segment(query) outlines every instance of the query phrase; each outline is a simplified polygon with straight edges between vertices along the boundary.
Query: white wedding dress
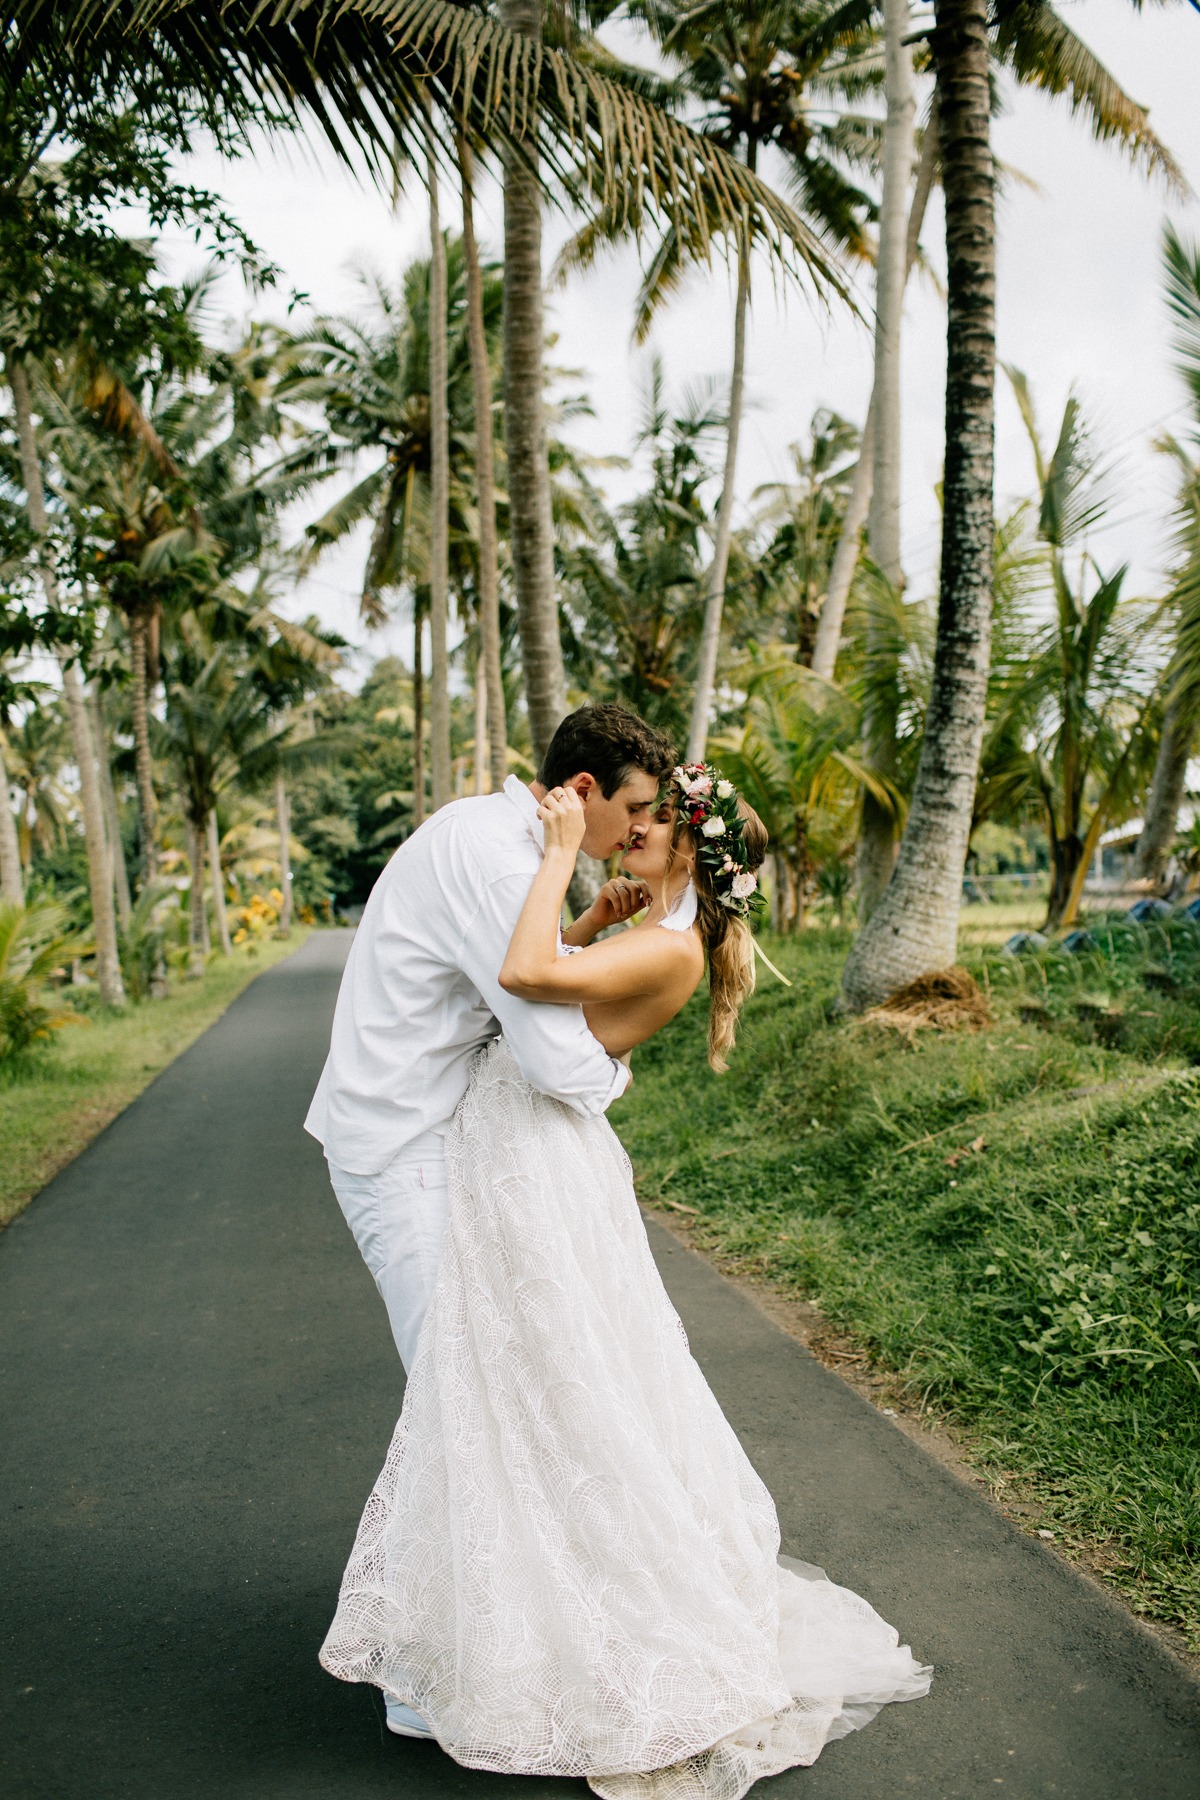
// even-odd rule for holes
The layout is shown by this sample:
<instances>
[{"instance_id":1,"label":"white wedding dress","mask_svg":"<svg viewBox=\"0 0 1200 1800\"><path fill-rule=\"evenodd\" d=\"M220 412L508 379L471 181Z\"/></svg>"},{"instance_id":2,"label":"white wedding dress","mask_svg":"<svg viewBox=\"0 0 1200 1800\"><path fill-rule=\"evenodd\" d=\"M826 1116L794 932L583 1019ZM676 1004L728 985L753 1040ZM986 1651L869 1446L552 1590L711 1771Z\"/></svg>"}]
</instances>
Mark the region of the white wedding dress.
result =
<instances>
[{"instance_id":1,"label":"white wedding dress","mask_svg":"<svg viewBox=\"0 0 1200 1800\"><path fill-rule=\"evenodd\" d=\"M424 1715L444 1749L463 1765L513 1773L582 1777L607 1800L737 1800L762 1776L814 1761L826 1743L866 1724L885 1703L924 1696L932 1676L866 1601L811 1566L780 1557L777 1512L696 1365L651 1257L624 1150L604 1117L587 1120L527 1085L502 1039L483 1048L447 1141L451 1208L439 1274L385 1466L367 1504L320 1661L335 1677L378 1685Z\"/></svg>"}]
</instances>

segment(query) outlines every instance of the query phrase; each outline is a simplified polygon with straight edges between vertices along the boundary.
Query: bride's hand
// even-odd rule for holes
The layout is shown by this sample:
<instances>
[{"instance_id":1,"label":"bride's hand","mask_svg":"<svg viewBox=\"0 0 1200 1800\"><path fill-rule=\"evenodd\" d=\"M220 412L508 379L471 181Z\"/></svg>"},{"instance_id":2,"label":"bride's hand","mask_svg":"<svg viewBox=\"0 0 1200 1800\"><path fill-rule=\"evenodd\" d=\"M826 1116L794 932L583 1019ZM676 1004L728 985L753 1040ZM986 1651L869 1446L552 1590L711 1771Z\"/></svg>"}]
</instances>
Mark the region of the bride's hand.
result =
<instances>
[{"instance_id":1,"label":"bride's hand","mask_svg":"<svg viewBox=\"0 0 1200 1800\"><path fill-rule=\"evenodd\" d=\"M605 884L588 910L588 923L596 933L618 923L622 923L650 904L651 896L644 883L629 877L619 876Z\"/></svg>"},{"instance_id":2,"label":"bride's hand","mask_svg":"<svg viewBox=\"0 0 1200 1800\"><path fill-rule=\"evenodd\" d=\"M586 822L582 802L574 789L560 787L549 791L539 805L538 814L544 829L544 845L546 850L561 849L573 855L578 852L584 836Z\"/></svg>"}]
</instances>

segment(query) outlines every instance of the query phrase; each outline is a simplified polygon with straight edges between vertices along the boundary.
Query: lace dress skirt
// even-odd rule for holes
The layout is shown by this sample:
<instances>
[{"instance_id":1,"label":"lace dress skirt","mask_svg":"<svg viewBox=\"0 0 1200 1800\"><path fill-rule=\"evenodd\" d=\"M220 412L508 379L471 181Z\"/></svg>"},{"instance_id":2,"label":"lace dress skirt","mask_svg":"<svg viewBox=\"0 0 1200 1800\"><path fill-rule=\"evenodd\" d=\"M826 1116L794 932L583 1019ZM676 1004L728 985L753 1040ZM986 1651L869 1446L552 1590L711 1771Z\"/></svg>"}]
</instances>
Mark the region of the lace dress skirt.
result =
<instances>
[{"instance_id":1,"label":"lace dress skirt","mask_svg":"<svg viewBox=\"0 0 1200 1800\"><path fill-rule=\"evenodd\" d=\"M605 1118L587 1120L530 1088L501 1039L481 1051L447 1143L451 1206L441 1265L389 1454L362 1518L321 1662L335 1677L378 1685L424 1715L445 1750L463 1765L513 1773L582 1777L607 1800L738 1800L759 1777L815 1760L824 1744L866 1724L885 1703L924 1696L932 1676L866 1601L811 1566L780 1558L777 1512L695 1362L653 1262L623 1149Z\"/></svg>"}]
</instances>

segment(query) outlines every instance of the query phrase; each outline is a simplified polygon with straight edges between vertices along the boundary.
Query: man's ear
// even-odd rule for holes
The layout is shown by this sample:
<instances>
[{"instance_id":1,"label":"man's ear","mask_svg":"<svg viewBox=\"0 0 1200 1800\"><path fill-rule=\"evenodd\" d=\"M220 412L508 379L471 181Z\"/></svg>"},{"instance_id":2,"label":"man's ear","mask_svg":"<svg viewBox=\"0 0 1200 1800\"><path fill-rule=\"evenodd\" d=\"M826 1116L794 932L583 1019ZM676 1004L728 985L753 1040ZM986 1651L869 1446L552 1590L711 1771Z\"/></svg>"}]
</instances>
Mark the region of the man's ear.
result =
<instances>
[{"instance_id":1,"label":"man's ear","mask_svg":"<svg viewBox=\"0 0 1200 1800\"><path fill-rule=\"evenodd\" d=\"M597 784L595 778L589 773L583 772L571 778L567 785L573 788L579 796L581 803L586 804L589 794L595 789Z\"/></svg>"}]
</instances>

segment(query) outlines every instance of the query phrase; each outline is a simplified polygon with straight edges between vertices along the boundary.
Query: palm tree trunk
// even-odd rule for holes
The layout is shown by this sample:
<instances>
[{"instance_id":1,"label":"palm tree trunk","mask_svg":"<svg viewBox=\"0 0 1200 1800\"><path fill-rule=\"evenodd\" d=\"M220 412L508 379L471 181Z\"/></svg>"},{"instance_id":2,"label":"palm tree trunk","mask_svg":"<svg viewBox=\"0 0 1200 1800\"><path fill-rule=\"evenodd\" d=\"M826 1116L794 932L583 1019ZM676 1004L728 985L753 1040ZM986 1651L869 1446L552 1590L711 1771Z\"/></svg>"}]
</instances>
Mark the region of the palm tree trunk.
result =
<instances>
[{"instance_id":1,"label":"palm tree trunk","mask_svg":"<svg viewBox=\"0 0 1200 1800\"><path fill-rule=\"evenodd\" d=\"M937 639L926 727L912 803L898 861L886 893L851 950L843 975L843 1001L855 1010L875 1003L918 976L952 964L956 953L958 915L983 730L991 631L993 529L995 320L994 180L990 144L987 0L936 0L935 54L946 212L948 341L943 535Z\"/></svg>"},{"instance_id":2,"label":"palm tree trunk","mask_svg":"<svg viewBox=\"0 0 1200 1800\"><path fill-rule=\"evenodd\" d=\"M283 773L277 775L275 793L279 847L281 904L277 935L285 937L290 935L293 919L292 886L292 871L290 853L290 802Z\"/></svg>"},{"instance_id":3,"label":"palm tree trunk","mask_svg":"<svg viewBox=\"0 0 1200 1800\"><path fill-rule=\"evenodd\" d=\"M10 781L6 758L6 743L4 733L0 728L0 900L19 906L23 906L25 896L23 868L15 815L11 804Z\"/></svg>"},{"instance_id":4,"label":"palm tree trunk","mask_svg":"<svg viewBox=\"0 0 1200 1800\"><path fill-rule=\"evenodd\" d=\"M228 956L232 955L232 945L229 930L220 849L220 839L217 814L215 807L209 811L206 823L208 858L216 924L220 948L223 955Z\"/></svg>"},{"instance_id":5,"label":"palm tree trunk","mask_svg":"<svg viewBox=\"0 0 1200 1800\"><path fill-rule=\"evenodd\" d=\"M476 659L475 682L475 791L478 796L489 792L489 780L487 687L482 650Z\"/></svg>"},{"instance_id":6,"label":"palm tree trunk","mask_svg":"<svg viewBox=\"0 0 1200 1800\"><path fill-rule=\"evenodd\" d=\"M1185 794L1187 768L1196 734L1196 721L1193 708L1177 700L1169 703L1165 711L1154 772L1146 805L1143 828L1135 851L1134 873L1136 878L1160 883L1177 831L1179 814Z\"/></svg>"},{"instance_id":7,"label":"palm tree trunk","mask_svg":"<svg viewBox=\"0 0 1200 1800\"><path fill-rule=\"evenodd\" d=\"M203 834L185 807L185 819L191 876L189 891L189 925L188 932L189 952L187 972L189 980L202 978L205 972L207 953L207 925L204 886L205 871Z\"/></svg>"},{"instance_id":8,"label":"palm tree trunk","mask_svg":"<svg viewBox=\"0 0 1200 1800\"><path fill-rule=\"evenodd\" d=\"M499 604L498 546L495 505L492 379L485 332L482 274L474 225L473 198L473 154L467 138L460 131L457 142L461 174L464 264L466 281L466 314L474 399L476 484L479 516L479 621L487 730L487 746L491 789L498 792L507 777L507 728L502 670Z\"/></svg>"},{"instance_id":9,"label":"palm tree trunk","mask_svg":"<svg viewBox=\"0 0 1200 1800\"><path fill-rule=\"evenodd\" d=\"M826 598L819 619L811 666L823 680L832 680L840 645L846 607L858 559L862 529L868 519L874 480L875 436L875 399L873 393L860 440L858 459L829 576ZM906 283L919 254L919 242L938 161L939 141L936 98L924 135L908 219L905 264Z\"/></svg>"},{"instance_id":10,"label":"palm tree trunk","mask_svg":"<svg viewBox=\"0 0 1200 1800\"><path fill-rule=\"evenodd\" d=\"M123 1006L125 995L117 946L110 853L105 830L103 807L94 746L88 720L82 681L67 651L57 651L78 774L93 922L97 981L101 998L107 1005ZM29 521L37 542L39 574L48 606L57 611L60 605L57 576L49 543L42 474L34 430L31 395L24 361L6 346L4 358L13 399L21 477L26 490Z\"/></svg>"},{"instance_id":11,"label":"palm tree trunk","mask_svg":"<svg viewBox=\"0 0 1200 1800\"><path fill-rule=\"evenodd\" d=\"M696 763L704 758L715 685L731 534L737 458L744 399L745 337L750 275L749 243L741 242L738 253L738 281L735 307L734 344L722 494L718 511L712 563L709 571L697 674L688 738L687 761Z\"/></svg>"},{"instance_id":12,"label":"palm tree trunk","mask_svg":"<svg viewBox=\"0 0 1200 1800\"><path fill-rule=\"evenodd\" d=\"M414 830L422 824L426 816L425 807L424 701L425 695L423 644L424 607L419 595L414 594L414 633L412 689L413 699L413 734L412 767L413 803L412 810Z\"/></svg>"},{"instance_id":13,"label":"palm tree trunk","mask_svg":"<svg viewBox=\"0 0 1200 1800\"><path fill-rule=\"evenodd\" d=\"M99 693L93 688L88 696L89 713L95 745L107 833L112 859L117 917L122 932L128 929L132 913L132 902L124 853L119 814L112 776L107 729L102 702Z\"/></svg>"},{"instance_id":14,"label":"palm tree trunk","mask_svg":"<svg viewBox=\"0 0 1200 1800\"><path fill-rule=\"evenodd\" d=\"M148 620L145 612L138 610L128 616L131 667L130 708L135 747L135 770L138 795L143 888L150 885L158 876L157 808L149 732L149 663Z\"/></svg>"},{"instance_id":15,"label":"palm tree trunk","mask_svg":"<svg viewBox=\"0 0 1200 1800\"><path fill-rule=\"evenodd\" d=\"M431 677L430 698L432 809L436 811L452 798L448 648L449 575L448 571L449 497L449 433L447 379L447 282L445 242L440 225L438 172L432 126L427 122L427 166L431 243L429 294L429 361L431 449L430 596Z\"/></svg>"},{"instance_id":16,"label":"palm tree trunk","mask_svg":"<svg viewBox=\"0 0 1200 1800\"><path fill-rule=\"evenodd\" d=\"M511 546L524 680L534 758L539 761L567 708L566 681L560 641L554 565L554 539L544 405L541 194L538 188L536 126L531 118L528 134L504 154L504 393ZM539 42L542 34L542 0L501 0L500 19L507 28Z\"/></svg>"},{"instance_id":17,"label":"palm tree trunk","mask_svg":"<svg viewBox=\"0 0 1200 1800\"><path fill-rule=\"evenodd\" d=\"M901 559L901 332L906 269L907 214L915 106L911 48L905 44L909 22L908 0L884 0L886 118L883 137L883 176L876 283L875 357L872 408L873 484L867 525L870 556L892 587L902 589L904 581ZM856 868L859 918L866 923L890 880L895 858L896 824L894 812L864 789ZM866 765L887 781L895 777L897 756L894 712L869 705L864 711L864 754ZM879 629L868 622L869 641Z\"/></svg>"}]
</instances>

